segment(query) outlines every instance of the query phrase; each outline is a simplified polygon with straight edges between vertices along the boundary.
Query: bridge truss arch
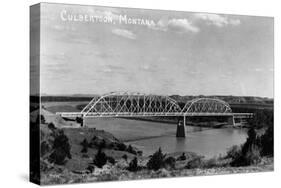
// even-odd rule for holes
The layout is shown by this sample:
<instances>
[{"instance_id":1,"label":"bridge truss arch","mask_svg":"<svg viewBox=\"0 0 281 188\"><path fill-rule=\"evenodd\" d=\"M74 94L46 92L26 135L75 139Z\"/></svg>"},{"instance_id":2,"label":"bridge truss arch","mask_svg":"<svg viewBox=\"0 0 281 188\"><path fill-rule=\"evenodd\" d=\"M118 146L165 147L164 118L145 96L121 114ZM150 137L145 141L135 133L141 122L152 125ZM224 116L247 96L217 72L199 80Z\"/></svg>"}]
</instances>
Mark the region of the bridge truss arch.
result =
<instances>
[{"instance_id":1,"label":"bridge truss arch","mask_svg":"<svg viewBox=\"0 0 281 188\"><path fill-rule=\"evenodd\" d=\"M101 96L97 96L92 99L90 103L86 106L84 108L81 112L85 117L98 116L108 117L117 116L125 117L128 116L156 116L175 115L180 113L181 109L177 102L173 99L167 96L155 95L148 95L140 93L124 92L113 92Z\"/></svg>"},{"instance_id":2,"label":"bridge truss arch","mask_svg":"<svg viewBox=\"0 0 281 188\"><path fill-rule=\"evenodd\" d=\"M186 103L181 112L185 114L227 114L231 114L232 112L232 110L229 104L226 102L222 100L214 98L198 98L191 100L186 102Z\"/></svg>"}]
</instances>

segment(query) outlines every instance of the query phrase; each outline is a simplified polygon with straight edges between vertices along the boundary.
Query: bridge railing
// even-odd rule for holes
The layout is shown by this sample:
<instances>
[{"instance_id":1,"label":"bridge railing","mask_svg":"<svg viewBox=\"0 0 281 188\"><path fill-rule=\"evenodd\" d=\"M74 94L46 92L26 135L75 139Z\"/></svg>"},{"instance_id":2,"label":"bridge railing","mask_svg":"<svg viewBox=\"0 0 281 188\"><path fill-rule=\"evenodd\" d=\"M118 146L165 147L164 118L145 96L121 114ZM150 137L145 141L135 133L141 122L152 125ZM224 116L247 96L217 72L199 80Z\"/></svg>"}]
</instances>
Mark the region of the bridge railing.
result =
<instances>
[{"instance_id":1,"label":"bridge railing","mask_svg":"<svg viewBox=\"0 0 281 188\"><path fill-rule=\"evenodd\" d=\"M62 116L63 117L72 117L70 118L79 117L136 117L155 116L178 116L195 117L212 116L216 117L217 116L224 116L229 117L227 116L232 116L235 118L252 118L254 114L250 113L215 113L217 112L212 113L208 112L209 113L186 113L178 112L180 113L175 112L171 113L156 112L154 113L150 112L140 113L133 113L127 112L117 113L113 112L101 113L94 112L96 113L90 113L72 112L59 112L55 114Z\"/></svg>"}]
</instances>

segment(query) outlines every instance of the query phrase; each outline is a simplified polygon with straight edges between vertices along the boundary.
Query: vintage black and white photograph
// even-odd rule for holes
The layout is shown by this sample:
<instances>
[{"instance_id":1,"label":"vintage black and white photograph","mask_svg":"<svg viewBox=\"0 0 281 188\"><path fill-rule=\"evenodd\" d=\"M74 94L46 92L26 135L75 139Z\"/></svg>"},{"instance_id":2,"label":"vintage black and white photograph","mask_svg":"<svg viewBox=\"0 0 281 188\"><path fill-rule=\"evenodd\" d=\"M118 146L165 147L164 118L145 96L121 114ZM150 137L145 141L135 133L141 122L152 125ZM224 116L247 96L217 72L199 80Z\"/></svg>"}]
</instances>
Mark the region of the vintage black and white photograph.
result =
<instances>
[{"instance_id":1,"label":"vintage black and white photograph","mask_svg":"<svg viewBox=\"0 0 281 188\"><path fill-rule=\"evenodd\" d=\"M30 7L30 161L30 171L31 181L44 185L158 178L213 175L259 172L274 171L273 129L274 95L274 19L270 17L253 16L198 12L191 12L62 4L40 3Z\"/></svg>"}]
</instances>

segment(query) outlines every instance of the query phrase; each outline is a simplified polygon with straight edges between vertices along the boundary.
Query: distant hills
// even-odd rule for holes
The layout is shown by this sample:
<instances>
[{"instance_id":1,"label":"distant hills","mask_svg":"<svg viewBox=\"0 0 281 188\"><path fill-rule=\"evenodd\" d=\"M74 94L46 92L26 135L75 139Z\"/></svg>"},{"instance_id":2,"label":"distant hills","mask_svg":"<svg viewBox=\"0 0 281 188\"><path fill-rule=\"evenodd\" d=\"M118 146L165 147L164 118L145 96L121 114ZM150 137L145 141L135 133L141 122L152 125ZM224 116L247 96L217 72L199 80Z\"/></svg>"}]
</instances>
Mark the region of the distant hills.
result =
<instances>
[{"instance_id":1,"label":"distant hills","mask_svg":"<svg viewBox=\"0 0 281 188\"><path fill-rule=\"evenodd\" d=\"M187 96L171 95L173 96L169 96L179 102L183 102L194 99L195 98L205 98L203 97L212 98L216 98L225 101L230 104L270 104L272 105L274 100L271 98L264 97L248 96L222 96L214 95L206 96L202 95L194 96Z\"/></svg>"},{"instance_id":2,"label":"distant hills","mask_svg":"<svg viewBox=\"0 0 281 188\"><path fill-rule=\"evenodd\" d=\"M273 105L274 101L272 98L263 97L249 96L224 96L212 95L204 96L206 95L189 96L171 95L170 97L177 101L181 103L185 103L186 101L191 100L195 98L205 98L203 97L212 98L217 98L225 101L230 104L264 104ZM44 102L50 102L54 101L58 102L67 101L89 101L94 97L99 95L81 94L74 94L76 95L60 96L53 96L47 95L41 96L41 101Z\"/></svg>"}]
</instances>

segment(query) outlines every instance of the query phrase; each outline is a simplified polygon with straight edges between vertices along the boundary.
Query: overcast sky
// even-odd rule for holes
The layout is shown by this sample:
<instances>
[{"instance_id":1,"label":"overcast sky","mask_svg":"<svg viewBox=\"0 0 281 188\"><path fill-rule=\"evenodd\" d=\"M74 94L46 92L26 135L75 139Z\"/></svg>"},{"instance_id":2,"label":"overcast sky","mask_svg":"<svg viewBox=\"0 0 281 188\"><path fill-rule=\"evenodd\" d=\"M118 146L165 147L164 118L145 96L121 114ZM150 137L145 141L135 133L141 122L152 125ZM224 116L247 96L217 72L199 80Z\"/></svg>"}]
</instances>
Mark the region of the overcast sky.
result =
<instances>
[{"instance_id":1,"label":"overcast sky","mask_svg":"<svg viewBox=\"0 0 281 188\"><path fill-rule=\"evenodd\" d=\"M110 8L51 4L43 4L41 11L41 93L46 94L66 95L71 94L101 94L116 91L133 91L145 93L169 95L173 94L186 95L225 95L260 96L273 97L273 18L215 14L150 10ZM110 16L115 20L115 24L81 21L65 21L64 18L68 15L75 15L79 14L86 15ZM129 17L153 20L155 24L147 25L118 23L118 19L120 15Z\"/></svg>"}]
</instances>

